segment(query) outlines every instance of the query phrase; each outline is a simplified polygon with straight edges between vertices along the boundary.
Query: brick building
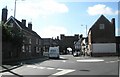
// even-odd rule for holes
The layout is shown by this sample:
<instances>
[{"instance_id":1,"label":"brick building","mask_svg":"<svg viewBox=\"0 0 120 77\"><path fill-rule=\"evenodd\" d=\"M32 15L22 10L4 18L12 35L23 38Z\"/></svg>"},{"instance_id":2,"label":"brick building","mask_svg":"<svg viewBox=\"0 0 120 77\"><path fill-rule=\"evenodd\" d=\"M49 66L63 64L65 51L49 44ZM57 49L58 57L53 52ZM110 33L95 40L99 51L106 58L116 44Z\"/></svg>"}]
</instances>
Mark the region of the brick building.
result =
<instances>
[{"instance_id":1,"label":"brick building","mask_svg":"<svg viewBox=\"0 0 120 77\"><path fill-rule=\"evenodd\" d=\"M102 14L99 18L93 25L89 30L88 35L88 45L89 51L91 51L93 55L98 55L96 56L105 55L112 55L116 54L116 48L115 33L115 21L114 17L111 21L111 22L103 15Z\"/></svg>"},{"instance_id":2,"label":"brick building","mask_svg":"<svg viewBox=\"0 0 120 77\"><path fill-rule=\"evenodd\" d=\"M7 12L8 12L7 8L3 8L2 11L2 20L0 20L4 23L2 23L3 25L8 27L12 29L13 31L17 33L17 32L21 32L25 38L24 40L23 38L23 43L21 47L17 48L13 46L10 42L3 42L2 53L3 61L12 60L18 60L27 59L34 58L42 56L42 40L40 36L34 31L32 29L32 24L30 21L28 24L28 28L26 25L26 20L24 19L22 19L22 21L17 20L17 19L12 16L11 15L9 19L7 19Z\"/></svg>"}]
</instances>

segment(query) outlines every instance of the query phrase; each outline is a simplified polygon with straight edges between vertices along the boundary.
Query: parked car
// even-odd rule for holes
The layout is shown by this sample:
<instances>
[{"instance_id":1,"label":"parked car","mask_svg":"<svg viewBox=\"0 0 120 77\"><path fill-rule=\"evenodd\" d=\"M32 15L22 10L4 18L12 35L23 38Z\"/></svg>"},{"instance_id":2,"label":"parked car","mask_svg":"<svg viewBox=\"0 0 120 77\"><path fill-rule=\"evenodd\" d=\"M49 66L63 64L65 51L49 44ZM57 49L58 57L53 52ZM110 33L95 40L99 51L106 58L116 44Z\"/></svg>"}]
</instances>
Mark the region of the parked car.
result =
<instances>
[{"instance_id":1,"label":"parked car","mask_svg":"<svg viewBox=\"0 0 120 77\"><path fill-rule=\"evenodd\" d=\"M81 55L80 51L76 51L72 53L74 54L73 55L74 57L79 56Z\"/></svg>"}]
</instances>

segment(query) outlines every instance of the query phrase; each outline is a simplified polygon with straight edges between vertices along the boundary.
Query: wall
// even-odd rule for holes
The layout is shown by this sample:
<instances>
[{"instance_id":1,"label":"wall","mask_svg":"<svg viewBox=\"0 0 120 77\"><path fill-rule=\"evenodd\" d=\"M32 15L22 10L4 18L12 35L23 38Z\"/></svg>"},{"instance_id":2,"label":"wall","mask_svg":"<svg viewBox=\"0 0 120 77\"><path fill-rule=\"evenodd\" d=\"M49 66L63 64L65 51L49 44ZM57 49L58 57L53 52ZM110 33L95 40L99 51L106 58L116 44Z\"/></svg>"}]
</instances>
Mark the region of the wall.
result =
<instances>
[{"instance_id":1,"label":"wall","mask_svg":"<svg viewBox=\"0 0 120 77\"><path fill-rule=\"evenodd\" d=\"M99 43L95 44L92 44L92 53L116 53L116 44L114 43Z\"/></svg>"}]
</instances>

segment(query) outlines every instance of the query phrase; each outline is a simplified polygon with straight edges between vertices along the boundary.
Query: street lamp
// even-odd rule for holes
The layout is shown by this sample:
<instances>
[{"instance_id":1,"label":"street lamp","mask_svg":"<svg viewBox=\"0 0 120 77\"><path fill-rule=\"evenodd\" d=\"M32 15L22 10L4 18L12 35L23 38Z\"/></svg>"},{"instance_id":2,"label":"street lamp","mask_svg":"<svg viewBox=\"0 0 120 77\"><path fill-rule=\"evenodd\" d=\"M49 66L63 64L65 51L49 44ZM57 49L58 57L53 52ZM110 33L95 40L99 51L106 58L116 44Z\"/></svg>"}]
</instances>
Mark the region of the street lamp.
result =
<instances>
[{"instance_id":1,"label":"street lamp","mask_svg":"<svg viewBox=\"0 0 120 77\"><path fill-rule=\"evenodd\" d=\"M86 27L86 38L87 36L87 25L85 25ZM83 26L82 24L81 26Z\"/></svg>"},{"instance_id":2,"label":"street lamp","mask_svg":"<svg viewBox=\"0 0 120 77\"><path fill-rule=\"evenodd\" d=\"M14 0L16 1L14 3L15 3L14 8L14 19L16 15L16 2L18 0ZM25 0L21 0L23 1Z\"/></svg>"},{"instance_id":3,"label":"street lamp","mask_svg":"<svg viewBox=\"0 0 120 77\"><path fill-rule=\"evenodd\" d=\"M15 19L16 11L16 1L18 0L15 0L14 12L14 17Z\"/></svg>"}]
</instances>

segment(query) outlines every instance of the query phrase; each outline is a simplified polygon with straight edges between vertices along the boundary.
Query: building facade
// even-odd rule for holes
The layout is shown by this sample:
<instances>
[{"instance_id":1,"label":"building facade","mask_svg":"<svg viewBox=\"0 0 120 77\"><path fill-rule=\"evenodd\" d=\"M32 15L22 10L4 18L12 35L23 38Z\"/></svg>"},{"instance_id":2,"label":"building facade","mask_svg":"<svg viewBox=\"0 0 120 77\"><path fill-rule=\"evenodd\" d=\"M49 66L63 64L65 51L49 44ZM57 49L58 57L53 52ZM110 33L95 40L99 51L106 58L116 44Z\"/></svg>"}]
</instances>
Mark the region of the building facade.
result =
<instances>
[{"instance_id":1,"label":"building facade","mask_svg":"<svg viewBox=\"0 0 120 77\"><path fill-rule=\"evenodd\" d=\"M22 41L22 45L21 46L16 48L15 46L10 43L12 42L8 42L4 41L2 45L3 45L2 49L2 53L3 61L9 61L13 60L14 62L14 60L19 61L17 60L27 59L36 58L42 56L42 40L40 36L34 31L32 29L32 24L30 21L28 24L28 28L26 25L26 20L22 19L22 21L17 20L17 19L12 16L8 19L7 18L7 8L3 8L2 11L2 21L1 19L3 26L10 28L13 32L12 36L13 35L14 37L14 33L22 33L22 37L24 37Z\"/></svg>"},{"instance_id":2,"label":"building facade","mask_svg":"<svg viewBox=\"0 0 120 77\"><path fill-rule=\"evenodd\" d=\"M115 21L114 17L111 21L111 22L103 15L102 14L99 18L93 25L89 30L88 35L88 48L90 52L92 52L93 55L98 55L96 56L105 55L112 55L116 54L116 48L115 33Z\"/></svg>"}]
</instances>

